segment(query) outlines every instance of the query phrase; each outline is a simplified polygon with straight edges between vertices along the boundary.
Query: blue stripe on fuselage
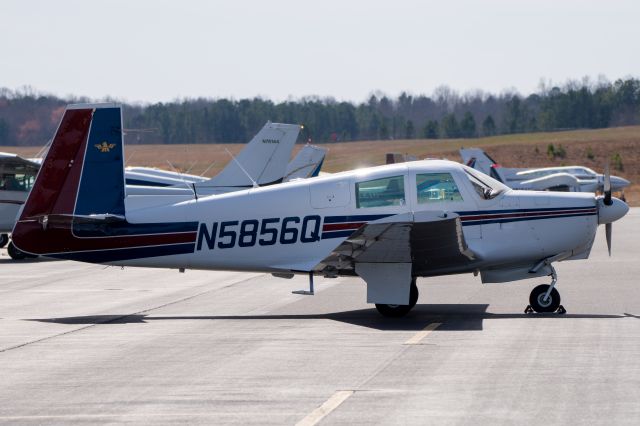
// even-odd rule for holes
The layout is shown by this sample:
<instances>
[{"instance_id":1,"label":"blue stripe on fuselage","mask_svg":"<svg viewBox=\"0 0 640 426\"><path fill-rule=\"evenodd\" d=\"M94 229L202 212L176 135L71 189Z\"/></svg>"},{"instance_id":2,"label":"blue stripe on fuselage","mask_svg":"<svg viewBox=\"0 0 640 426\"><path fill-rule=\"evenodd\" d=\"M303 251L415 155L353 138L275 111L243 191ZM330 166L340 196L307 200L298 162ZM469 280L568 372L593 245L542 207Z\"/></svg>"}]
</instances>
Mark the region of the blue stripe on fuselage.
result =
<instances>
[{"instance_id":1,"label":"blue stripe on fuselage","mask_svg":"<svg viewBox=\"0 0 640 426\"><path fill-rule=\"evenodd\" d=\"M188 232L197 232L199 222L184 222L162 223L140 223L134 224L126 221L105 223L96 222L90 223L82 222L73 224L73 233L78 237L101 237L124 236L177 233Z\"/></svg>"},{"instance_id":2,"label":"blue stripe on fuselage","mask_svg":"<svg viewBox=\"0 0 640 426\"><path fill-rule=\"evenodd\" d=\"M129 185L143 186L156 187L166 187L173 186L173 184L157 182L128 178L126 180L126 184Z\"/></svg>"},{"instance_id":3,"label":"blue stripe on fuselage","mask_svg":"<svg viewBox=\"0 0 640 426\"><path fill-rule=\"evenodd\" d=\"M62 253L58 254L48 255L49 257L94 263L103 263L145 258L194 253L195 243L181 243L179 244L129 248L80 252Z\"/></svg>"},{"instance_id":4,"label":"blue stripe on fuselage","mask_svg":"<svg viewBox=\"0 0 640 426\"><path fill-rule=\"evenodd\" d=\"M591 210L595 208L595 206L589 206L585 207L572 207L544 208L522 209L493 210L467 211L455 212L461 216L474 215L488 215L497 214L520 213L540 212L544 212L548 211L551 212L555 211L576 210Z\"/></svg>"}]
</instances>

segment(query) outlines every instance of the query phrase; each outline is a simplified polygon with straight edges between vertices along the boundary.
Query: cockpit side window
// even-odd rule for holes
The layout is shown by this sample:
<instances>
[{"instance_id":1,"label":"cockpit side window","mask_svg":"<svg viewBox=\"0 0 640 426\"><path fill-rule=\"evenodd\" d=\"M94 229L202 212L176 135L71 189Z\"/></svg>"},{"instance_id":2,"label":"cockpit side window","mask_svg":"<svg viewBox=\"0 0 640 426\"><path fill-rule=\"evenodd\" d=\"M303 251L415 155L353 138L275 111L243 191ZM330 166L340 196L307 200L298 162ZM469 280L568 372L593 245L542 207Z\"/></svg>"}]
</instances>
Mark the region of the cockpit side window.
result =
<instances>
[{"instance_id":1,"label":"cockpit side window","mask_svg":"<svg viewBox=\"0 0 640 426\"><path fill-rule=\"evenodd\" d=\"M401 206L406 204L404 186L404 176L396 176L360 182L356 183L356 208L365 208L391 206Z\"/></svg>"},{"instance_id":2,"label":"cockpit side window","mask_svg":"<svg viewBox=\"0 0 640 426\"><path fill-rule=\"evenodd\" d=\"M417 198L419 204L445 202L464 201L453 178L450 173L429 173L427 174L420 174L416 175Z\"/></svg>"}]
</instances>

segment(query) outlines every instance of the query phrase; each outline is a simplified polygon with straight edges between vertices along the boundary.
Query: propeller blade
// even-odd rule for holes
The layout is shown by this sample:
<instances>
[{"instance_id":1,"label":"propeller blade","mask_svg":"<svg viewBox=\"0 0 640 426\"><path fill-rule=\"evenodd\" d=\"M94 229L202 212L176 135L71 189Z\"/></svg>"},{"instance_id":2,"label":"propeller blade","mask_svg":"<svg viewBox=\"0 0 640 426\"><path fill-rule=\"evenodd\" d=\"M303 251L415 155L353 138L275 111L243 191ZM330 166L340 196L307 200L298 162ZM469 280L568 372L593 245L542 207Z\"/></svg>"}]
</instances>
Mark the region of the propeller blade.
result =
<instances>
[{"instance_id":1,"label":"propeller blade","mask_svg":"<svg viewBox=\"0 0 640 426\"><path fill-rule=\"evenodd\" d=\"M611 186L610 171L609 164L607 163L606 165L603 186L604 198L603 203L608 206L612 204Z\"/></svg>"},{"instance_id":2,"label":"propeller blade","mask_svg":"<svg viewBox=\"0 0 640 426\"><path fill-rule=\"evenodd\" d=\"M606 238L609 256L611 256L612 233L612 223L607 223L605 226Z\"/></svg>"}]
</instances>

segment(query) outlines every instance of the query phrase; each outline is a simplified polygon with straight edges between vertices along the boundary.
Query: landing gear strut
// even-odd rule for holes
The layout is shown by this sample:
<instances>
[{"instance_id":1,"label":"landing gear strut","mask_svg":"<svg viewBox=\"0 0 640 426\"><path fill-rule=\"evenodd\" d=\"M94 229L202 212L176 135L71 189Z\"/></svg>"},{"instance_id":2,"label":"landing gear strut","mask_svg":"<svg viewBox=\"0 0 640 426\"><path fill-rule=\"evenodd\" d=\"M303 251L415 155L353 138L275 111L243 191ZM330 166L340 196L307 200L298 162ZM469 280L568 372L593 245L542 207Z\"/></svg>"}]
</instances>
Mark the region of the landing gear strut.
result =
<instances>
[{"instance_id":1,"label":"landing gear strut","mask_svg":"<svg viewBox=\"0 0 640 426\"><path fill-rule=\"evenodd\" d=\"M416 278L412 278L410 290L410 298L409 305L378 304L375 305L379 313L386 317L402 317L406 315L416 304L418 300L419 295L419 291L416 284Z\"/></svg>"},{"instance_id":2,"label":"landing gear strut","mask_svg":"<svg viewBox=\"0 0 640 426\"><path fill-rule=\"evenodd\" d=\"M557 275L555 269L550 264L552 272L552 281L550 285L543 284L535 287L532 291L529 298L530 304L525 308L525 313L529 314L534 312L539 313L554 313L563 314L567 312L561 304L560 305L561 300L559 292L555 288L557 281Z\"/></svg>"}]
</instances>

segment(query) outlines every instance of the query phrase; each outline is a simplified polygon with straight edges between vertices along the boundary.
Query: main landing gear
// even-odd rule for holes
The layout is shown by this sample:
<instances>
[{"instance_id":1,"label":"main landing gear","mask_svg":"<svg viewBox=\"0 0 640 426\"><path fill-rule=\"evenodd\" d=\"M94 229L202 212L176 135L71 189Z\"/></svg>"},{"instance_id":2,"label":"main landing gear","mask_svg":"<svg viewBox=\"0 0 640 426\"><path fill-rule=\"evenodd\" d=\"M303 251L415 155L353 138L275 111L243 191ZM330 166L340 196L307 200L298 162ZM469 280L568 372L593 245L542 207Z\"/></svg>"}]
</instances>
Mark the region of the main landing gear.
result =
<instances>
[{"instance_id":1,"label":"main landing gear","mask_svg":"<svg viewBox=\"0 0 640 426\"><path fill-rule=\"evenodd\" d=\"M530 304L526 307L524 312L527 314L534 313L554 313L563 314L567 312L561 304L560 305L561 300L559 292L555 288L557 281L557 275L555 269L551 265L552 275L552 281L550 285L543 284L535 287L532 291L529 298Z\"/></svg>"},{"instance_id":2,"label":"main landing gear","mask_svg":"<svg viewBox=\"0 0 640 426\"><path fill-rule=\"evenodd\" d=\"M419 293L416 283L416 278L414 277L411 282L410 293L410 298L409 305L380 304L375 305L379 313L386 317L402 317L406 315L417 304Z\"/></svg>"}]
</instances>

